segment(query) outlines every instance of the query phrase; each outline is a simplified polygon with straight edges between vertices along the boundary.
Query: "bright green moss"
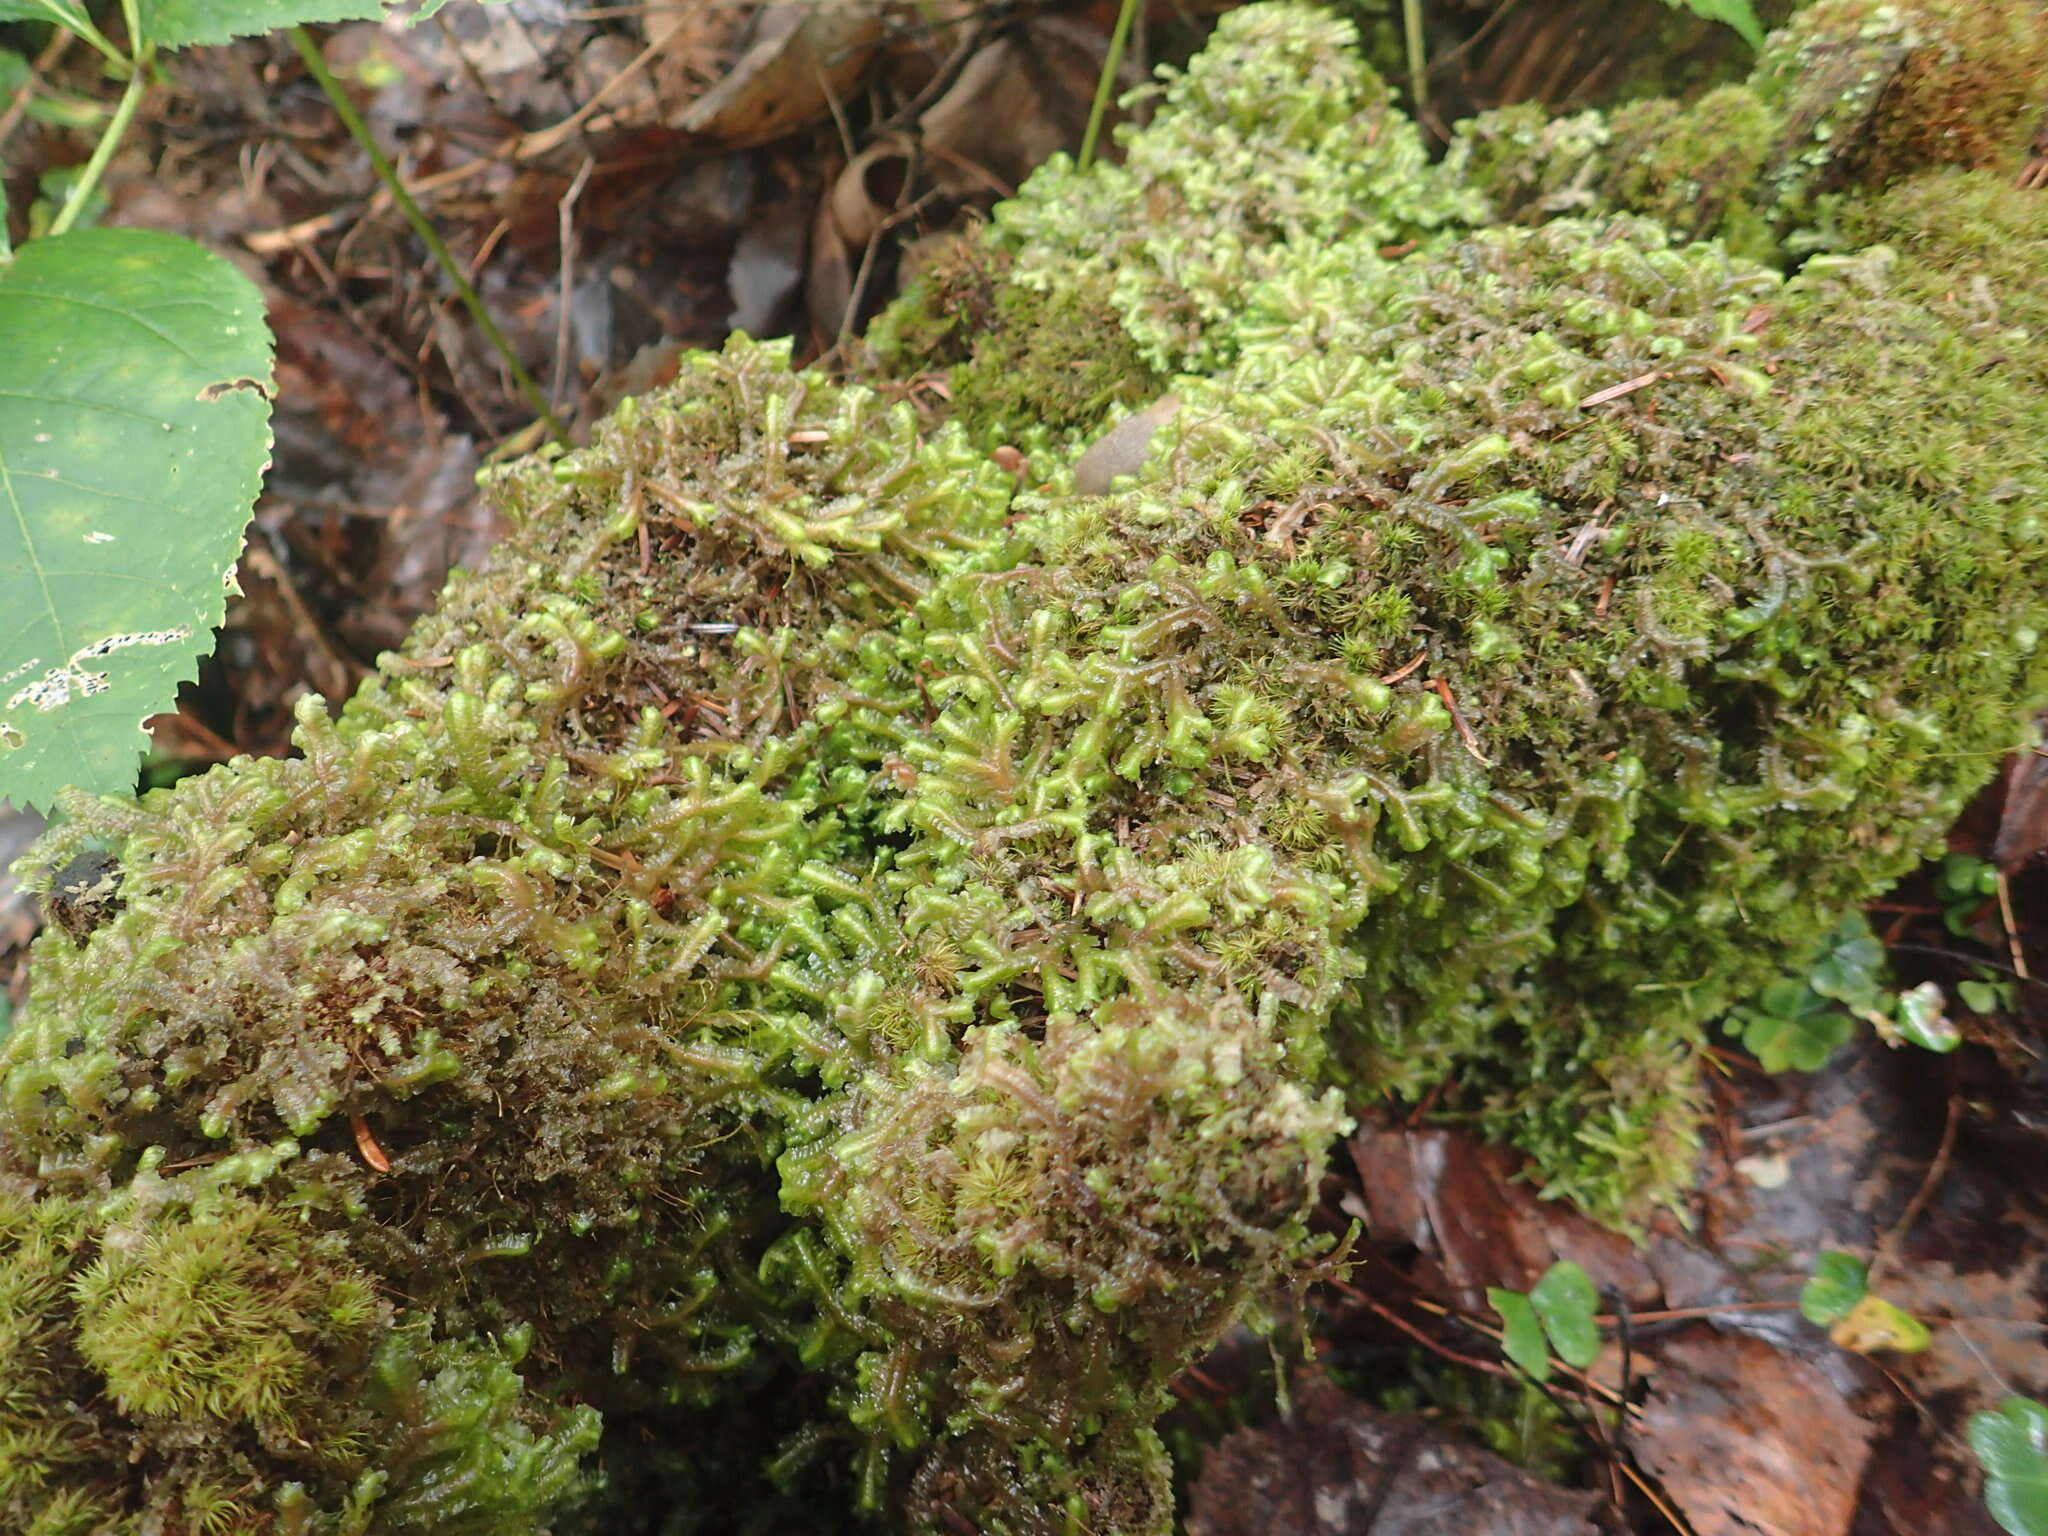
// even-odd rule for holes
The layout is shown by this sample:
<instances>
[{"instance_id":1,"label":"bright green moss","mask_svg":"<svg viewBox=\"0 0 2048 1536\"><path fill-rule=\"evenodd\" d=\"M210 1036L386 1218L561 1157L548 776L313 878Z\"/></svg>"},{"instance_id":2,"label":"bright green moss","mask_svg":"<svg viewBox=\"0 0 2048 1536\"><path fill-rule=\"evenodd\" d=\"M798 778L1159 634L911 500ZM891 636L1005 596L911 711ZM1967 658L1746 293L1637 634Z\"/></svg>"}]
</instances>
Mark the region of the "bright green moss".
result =
<instances>
[{"instance_id":1,"label":"bright green moss","mask_svg":"<svg viewBox=\"0 0 2048 1536\"><path fill-rule=\"evenodd\" d=\"M981 374L948 427L746 341L689 360L677 389L622 408L585 452L522 464L497 482L514 529L337 718L306 700L293 761L237 762L132 804L79 801L24 867L44 885L88 847L111 859L120 905L38 941L30 1003L0 1053L0 1509L58 1533L255 1526L311 1535L728 1529L740 1516L932 1530L1164 1532L1172 1509L1155 1422L1175 1372L1324 1253L1307 1221L1346 1091L1423 1097L1523 1148L1550 1190L1625 1223L1684 1184L1703 1026L1927 850L2042 696L2048 205L1977 174L1840 202L1838 228L1874 248L1781 273L1589 201L1535 226L1456 231L1469 200L1313 12L1236 11L1117 167L1037 177L989 235L988 315L1108 315L1118 329L1063 399L996 366L1075 345L899 325L889 366ZM1180 401L1137 474L1104 496L1075 495L1068 436L1158 382ZM1754 104L1722 98L1731 180L1755 169ZM991 440L1032 448L1031 492L986 459Z\"/></svg>"},{"instance_id":2,"label":"bright green moss","mask_svg":"<svg viewBox=\"0 0 2048 1536\"><path fill-rule=\"evenodd\" d=\"M998 206L993 238L1015 263L1008 279L1034 292L1107 283L1109 302L1145 363L1162 372L1205 371L1227 357L1211 334L1234 313L1243 289L1269 275L1283 244L1311 245L1353 233L1383 243L1407 240L1482 212L1474 196L1428 163L1418 130L1394 108L1388 86L1357 56L1350 24L1283 7L1253 6L1223 17L1213 45L1178 74L1168 72L1158 116L1148 127L1119 131L1123 161L1082 172L1058 155L1034 175L1029 196Z\"/></svg>"}]
</instances>

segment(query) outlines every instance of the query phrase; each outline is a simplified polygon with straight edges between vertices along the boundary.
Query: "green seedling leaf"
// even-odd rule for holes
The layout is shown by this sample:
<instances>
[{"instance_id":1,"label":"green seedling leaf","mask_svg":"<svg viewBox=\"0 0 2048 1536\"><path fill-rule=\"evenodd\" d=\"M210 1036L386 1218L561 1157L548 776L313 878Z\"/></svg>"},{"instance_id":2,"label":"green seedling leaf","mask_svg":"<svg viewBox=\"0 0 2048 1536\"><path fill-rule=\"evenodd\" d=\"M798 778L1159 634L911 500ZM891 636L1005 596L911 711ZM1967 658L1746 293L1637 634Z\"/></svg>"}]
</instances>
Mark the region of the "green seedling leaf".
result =
<instances>
[{"instance_id":1,"label":"green seedling leaf","mask_svg":"<svg viewBox=\"0 0 2048 1536\"><path fill-rule=\"evenodd\" d=\"M1826 1000L1799 983L1778 983L1767 988L1759 1007L1739 1009L1727 1024L1728 1032L1738 1034L1766 1072L1777 1073L1788 1070L1817 1071L1854 1032L1856 1022L1848 1014L1829 1007Z\"/></svg>"},{"instance_id":2,"label":"green seedling leaf","mask_svg":"<svg viewBox=\"0 0 2048 1536\"><path fill-rule=\"evenodd\" d=\"M1868 1293L1868 1266L1854 1255L1839 1251L1827 1251L1820 1255L1799 1299L1799 1308L1804 1318L1818 1326L1829 1327L1847 1316Z\"/></svg>"},{"instance_id":3,"label":"green seedling leaf","mask_svg":"<svg viewBox=\"0 0 2048 1536\"><path fill-rule=\"evenodd\" d=\"M1997 867L1989 862L1964 853L1951 853L1945 856L1935 878L1935 888L1938 899L1947 902L1978 902L1997 893Z\"/></svg>"},{"instance_id":4,"label":"green seedling leaf","mask_svg":"<svg viewBox=\"0 0 2048 1536\"><path fill-rule=\"evenodd\" d=\"M1859 911L1845 917L1828 939L1808 972L1807 983L1818 995L1844 1003L1854 1011L1874 1007L1881 999L1886 958L1884 949L1870 928L1867 920Z\"/></svg>"},{"instance_id":5,"label":"green seedling leaf","mask_svg":"<svg viewBox=\"0 0 2048 1536\"><path fill-rule=\"evenodd\" d=\"M2000 984L1977 980L1963 980L1957 984L1958 995L1965 1005L1975 1013L1988 1016L2003 1011L2006 1001Z\"/></svg>"},{"instance_id":6,"label":"green seedling leaf","mask_svg":"<svg viewBox=\"0 0 2048 1536\"><path fill-rule=\"evenodd\" d=\"M117 228L73 232L25 245L0 276L0 558L0 799L46 807L65 784L102 792L132 792L146 717L171 706L177 685L210 646L268 455L271 343L258 290L231 265L181 237Z\"/></svg>"},{"instance_id":7,"label":"green seedling leaf","mask_svg":"<svg viewBox=\"0 0 2048 1536\"><path fill-rule=\"evenodd\" d=\"M2048 1536L2048 1407L2035 1400L2015 1397L2007 1399L1996 1412L1980 1412L1971 1418L1968 1433L1970 1443L1984 1471L1986 1508L2009 1536Z\"/></svg>"},{"instance_id":8,"label":"green seedling leaf","mask_svg":"<svg viewBox=\"0 0 2048 1536\"><path fill-rule=\"evenodd\" d=\"M142 33L159 48L224 44L237 38L263 35L275 29L307 24L377 19L383 14L382 0L139 0ZM0 0L0 4L19 3L23 0Z\"/></svg>"},{"instance_id":9,"label":"green seedling leaf","mask_svg":"<svg viewBox=\"0 0 2048 1536\"><path fill-rule=\"evenodd\" d=\"M1556 1354L1573 1367L1583 1370L1592 1364L1599 1352L1601 1341L1595 1318L1598 1294L1582 1267L1570 1261L1559 1261L1551 1266L1527 1295L1530 1303L1540 1319Z\"/></svg>"},{"instance_id":10,"label":"green seedling leaf","mask_svg":"<svg viewBox=\"0 0 2048 1536\"><path fill-rule=\"evenodd\" d=\"M1547 1381L1553 1369L1544 1329L1528 1294L1490 1286L1487 1292L1489 1304L1493 1306L1503 1320L1503 1347L1507 1357L1536 1381Z\"/></svg>"},{"instance_id":11,"label":"green seedling leaf","mask_svg":"<svg viewBox=\"0 0 2048 1536\"><path fill-rule=\"evenodd\" d=\"M1899 1039L1927 1050L1944 1054L1956 1049L1961 1043L1961 1032L1947 1016L1944 996L1938 984L1930 981L1922 983L1900 994L1895 1016L1895 1032Z\"/></svg>"}]
</instances>

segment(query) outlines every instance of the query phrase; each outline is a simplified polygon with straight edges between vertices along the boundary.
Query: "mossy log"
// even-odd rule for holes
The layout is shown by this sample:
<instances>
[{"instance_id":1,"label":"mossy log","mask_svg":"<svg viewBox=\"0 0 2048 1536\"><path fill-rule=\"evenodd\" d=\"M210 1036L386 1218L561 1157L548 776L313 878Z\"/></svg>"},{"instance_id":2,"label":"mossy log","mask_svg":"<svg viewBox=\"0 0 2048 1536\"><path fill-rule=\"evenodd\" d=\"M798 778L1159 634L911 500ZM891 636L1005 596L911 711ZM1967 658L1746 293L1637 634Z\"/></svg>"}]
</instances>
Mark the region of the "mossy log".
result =
<instances>
[{"instance_id":1,"label":"mossy log","mask_svg":"<svg viewBox=\"0 0 2048 1536\"><path fill-rule=\"evenodd\" d=\"M513 531L340 712L303 700L294 760L239 761L129 804L79 800L23 867L45 887L86 854L119 891L37 943L30 1003L0 1055L0 1525L29 1532L543 1533L815 1528L1164 1532L1172 1502L1156 1421L1176 1373L1329 1255L1310 1218L1347 1094L1426 1096L1524 1149L1550 1188L1621 1224L1669 1199L1690 1174L1703 1029L1927 852L2047 693L2048 543L2048 202L1976 171L1841 188L1841 250L1786 273L1622 211L1503 226L1458 155L1434 166L1335 23L1295 6L1235 11L1111 167L1051 166L889 317L867 385L791 370L785 348L738 340L606 421L587 450L515 466L493 484ZM1121 411L1172 390L1138 471L1091 495L1073 488L1078 449ZM950 365L953 420L922 418L897 381Z\"/></svg>"}]
</instances>

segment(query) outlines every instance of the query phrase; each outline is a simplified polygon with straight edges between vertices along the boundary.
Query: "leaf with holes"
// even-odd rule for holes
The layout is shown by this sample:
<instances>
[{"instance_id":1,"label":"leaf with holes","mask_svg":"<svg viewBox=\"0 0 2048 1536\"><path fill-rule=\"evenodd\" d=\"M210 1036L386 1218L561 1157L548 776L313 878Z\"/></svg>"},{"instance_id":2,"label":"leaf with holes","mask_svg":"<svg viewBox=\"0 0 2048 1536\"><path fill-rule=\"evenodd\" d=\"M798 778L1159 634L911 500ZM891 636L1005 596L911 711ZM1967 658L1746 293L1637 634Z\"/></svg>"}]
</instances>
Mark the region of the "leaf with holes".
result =
<instances>
[{"instance_id":1,"label":"leaf with holes","mask_svg":"<svg viewBox=\"0 0 2048 1536\"><path fill-rule=\"evenodd\" d=\"M0 276L0 555L0 801L46 806L64 785L132 793L145 717L171 707L177 687L210 645L268 456L271 343L258 290L232 266L187 240L153 231L83 230L26 244Z\"/></svg>"}]
</instances>

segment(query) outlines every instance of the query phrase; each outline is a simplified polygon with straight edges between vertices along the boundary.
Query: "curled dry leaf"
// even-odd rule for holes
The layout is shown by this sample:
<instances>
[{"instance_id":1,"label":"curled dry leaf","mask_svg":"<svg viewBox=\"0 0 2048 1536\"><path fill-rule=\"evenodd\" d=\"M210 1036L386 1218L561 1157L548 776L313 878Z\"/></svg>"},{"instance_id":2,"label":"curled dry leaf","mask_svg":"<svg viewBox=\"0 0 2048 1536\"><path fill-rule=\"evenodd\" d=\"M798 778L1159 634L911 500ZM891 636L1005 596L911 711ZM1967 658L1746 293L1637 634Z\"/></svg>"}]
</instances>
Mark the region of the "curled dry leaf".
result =
<instances>
[{"instance_id":1,"label":"curled dry leaf","mask_svg":"<svg viewBox=\"0 0 2048 1536\"><path fill-rule=\"evenodd\" d=\"M740 148L769 142L831 112L832 102L854 88L882 43L887 0L806 0L802 3L770 5L758 15L749 43L720 82L673 116L666 126L724 147Z\"/></svg>"},{"instance_id":2,"label":"curled dry leaf","mask_svg":"<svg viewBox=\"0 0 2048 1536\"><path fill-rule=\"evenodd\" d=\"M1011 196L1030 171L1056 151L1078 147L1107 49L1106 35L1084 23L1061 17L1038 17L977 51L950 89L918 119L923 143L938 187L953 197ZM1136 83L1127 62L1123 84Z\"/></svg>"}]
</instances>

